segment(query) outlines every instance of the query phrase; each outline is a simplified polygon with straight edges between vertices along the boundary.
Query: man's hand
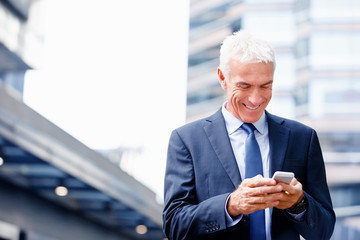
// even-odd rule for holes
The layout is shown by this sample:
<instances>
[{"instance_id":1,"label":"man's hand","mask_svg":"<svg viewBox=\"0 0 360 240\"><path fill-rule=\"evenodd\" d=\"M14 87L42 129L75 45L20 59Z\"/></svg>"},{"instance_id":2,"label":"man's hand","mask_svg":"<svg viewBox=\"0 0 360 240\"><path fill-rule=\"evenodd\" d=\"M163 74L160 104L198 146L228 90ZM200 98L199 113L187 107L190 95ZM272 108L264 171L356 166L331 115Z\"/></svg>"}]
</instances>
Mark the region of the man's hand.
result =
<instances>
[{"instance_id":1,"label":"man's hand","mask_svg":"<svg viewBox=\"0 0 360 240\"><path fill-rule=\"evenodd\" d=\"M292 178L294 179L289 183L291 184L281 183L280 182L276 185L281 185L283 189L283 197L279 200L279 204L275 208L282 209L286 209L290 208L294 206L301 201L304 196L303 192L302 185L296 178Z\"/></svg>"},{"instance_id":2,"label":"man's hand","mask_svg":"<svg viewBox=\"0 0 360 240\"><path fill-rule=\"evenodd\" d=\"M254 177L249 179L245 179L238 187L230 196L227 206L227 210L230 215L234 217L243 214L249 214L257 210L264 209L270 207L275 207L282 203L282 206L285 206L283 199L282 201L283 196L288 197L283 191L285 190L283 184L277 184L275 180L270 178L263 178L260 174ZM292 188L288 187L287 189L292 192L295 192Z\"/></svg>"}]
</instances>

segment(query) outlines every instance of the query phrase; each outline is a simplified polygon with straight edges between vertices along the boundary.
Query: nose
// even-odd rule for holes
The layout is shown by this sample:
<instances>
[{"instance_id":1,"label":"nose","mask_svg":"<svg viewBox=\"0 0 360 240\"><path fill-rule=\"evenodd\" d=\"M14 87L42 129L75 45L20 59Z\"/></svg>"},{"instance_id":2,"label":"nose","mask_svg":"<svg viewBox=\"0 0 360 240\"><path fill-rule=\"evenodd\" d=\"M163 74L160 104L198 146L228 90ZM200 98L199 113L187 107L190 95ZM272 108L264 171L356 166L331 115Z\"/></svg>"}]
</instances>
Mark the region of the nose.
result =
<instances>
[{"instance_id":1,"label":"nose","mask_svg":"<svg viewBox=\"0 0 360 240\"><path fill-rule=\"evenodd\" d=\"M261 90L256 88L252 90L250 94L248 99L250 103L254 106L260 105L263 99L261 92Z\"/></svg>"}]
</instances>

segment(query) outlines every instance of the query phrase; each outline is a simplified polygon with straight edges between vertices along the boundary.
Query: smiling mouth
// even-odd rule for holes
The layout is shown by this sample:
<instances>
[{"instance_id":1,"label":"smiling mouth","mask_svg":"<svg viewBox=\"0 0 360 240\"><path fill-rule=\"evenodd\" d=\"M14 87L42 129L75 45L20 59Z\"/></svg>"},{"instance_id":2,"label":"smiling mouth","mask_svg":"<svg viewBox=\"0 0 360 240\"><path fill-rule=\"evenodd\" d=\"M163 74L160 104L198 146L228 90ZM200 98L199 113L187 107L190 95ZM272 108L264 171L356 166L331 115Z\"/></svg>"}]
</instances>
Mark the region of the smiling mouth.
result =
<instances>
[{"instance_id":1,"label":"smiling mouth","mask_svg":"<svg viewBox=\"0 0 360 240\"><path fill-rule=\"evenodd\" d=\"M258 105L254 107L249 106L245 104L244 104L246 108L250 109L251 110L255 110L261 106L259 105Z\"/></svg>"}]
</instances>

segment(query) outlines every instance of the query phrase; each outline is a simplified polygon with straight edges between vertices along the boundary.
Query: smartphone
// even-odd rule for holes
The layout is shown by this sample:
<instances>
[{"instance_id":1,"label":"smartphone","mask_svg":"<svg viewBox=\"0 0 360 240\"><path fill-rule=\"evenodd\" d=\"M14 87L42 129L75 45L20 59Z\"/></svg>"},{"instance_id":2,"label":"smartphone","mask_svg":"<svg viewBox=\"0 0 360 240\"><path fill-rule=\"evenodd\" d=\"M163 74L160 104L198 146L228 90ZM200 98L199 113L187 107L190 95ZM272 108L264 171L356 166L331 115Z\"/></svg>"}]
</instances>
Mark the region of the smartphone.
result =
<instances>
[{"instance_id":1,"label":"smartphone","mask_svg":"<svg viewBox=\"0 0 360 240\"><path fill-rule=\"evenodd\" d=\"M276 171L273 176L273 180L274 178L277 182L281 182L289 184L294 177L294 173L292 172L286 172L280 171Z\"/></svg>"}]
</instances>

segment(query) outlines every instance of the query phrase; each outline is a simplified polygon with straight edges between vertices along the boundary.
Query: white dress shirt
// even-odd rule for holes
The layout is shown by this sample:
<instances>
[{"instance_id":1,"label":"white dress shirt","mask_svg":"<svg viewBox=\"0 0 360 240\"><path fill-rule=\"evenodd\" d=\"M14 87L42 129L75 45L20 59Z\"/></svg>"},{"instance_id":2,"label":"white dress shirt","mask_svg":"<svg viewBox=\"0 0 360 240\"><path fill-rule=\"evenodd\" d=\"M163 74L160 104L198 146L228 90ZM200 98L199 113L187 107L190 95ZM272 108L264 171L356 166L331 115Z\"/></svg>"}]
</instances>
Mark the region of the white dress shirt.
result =
<instances>
[{"instance_id":1,"label":"white dress shirt","mask_svg":"<svg viewBox=\"0 0 360 240\"><path fill-rule=\"evenodd\" d=\"M229 136L232 147L242 179L244 179L245 173L245 141L248 135L241 127L244 122L232 115L226 108L226 101L222 107L222 113L224 117L227 131ZM268 123L267 125L265 111L260 119L256 122L252 124L256 127L255 136L260 148L262 158L263 170L263 177L268 178L270 177L269 150ZM265 208L265 217L266 239L271 240L271 217L272 208ZM233 220L230 216L226 211L228 217L227 220L228 226L233 226L238 223L242 219L242 214L237 218ZM226 202L225 208L226 210L227 200Z\"/></svg>"}]
</instances>

